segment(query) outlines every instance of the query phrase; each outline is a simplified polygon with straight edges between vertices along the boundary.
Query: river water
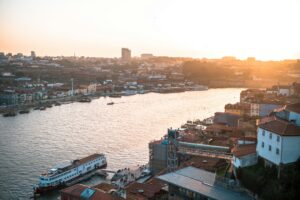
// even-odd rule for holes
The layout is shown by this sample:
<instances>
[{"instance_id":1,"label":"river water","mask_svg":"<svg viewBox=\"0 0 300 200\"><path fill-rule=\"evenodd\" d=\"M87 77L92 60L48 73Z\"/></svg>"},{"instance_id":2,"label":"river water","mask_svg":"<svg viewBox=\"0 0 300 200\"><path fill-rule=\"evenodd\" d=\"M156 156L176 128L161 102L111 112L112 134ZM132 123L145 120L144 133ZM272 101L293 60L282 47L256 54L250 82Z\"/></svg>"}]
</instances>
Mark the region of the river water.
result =
<instances>
[{"instance_id":1,"label":"river water","mask_svg":"<svg viewBox=\"0 0 300 200\"><path fill-rule=\"evenodd\" d=\"M108 161L108 169L116 169L148 163L148 141L161 138L166 132L169 127L179 128L186 120L202 119L211 116L218 111L224 111L224 104L238 102L241 89L230 89L212 89L205 91L200 91L166 94L151 93L112 99L106 98L95 99L90 103L75 103L49 108L45 111L33 110L28 114L21 115L11 118L0 117L0 199L28 199L32 194L32 185L37 183L39 174L45 171L50 167L64 161L83 157L96 152L105 153ZM46 197L46 199L56 199L57 195ZM106 105L113 100L115 105Z\"/></svg>"}]
</instances>

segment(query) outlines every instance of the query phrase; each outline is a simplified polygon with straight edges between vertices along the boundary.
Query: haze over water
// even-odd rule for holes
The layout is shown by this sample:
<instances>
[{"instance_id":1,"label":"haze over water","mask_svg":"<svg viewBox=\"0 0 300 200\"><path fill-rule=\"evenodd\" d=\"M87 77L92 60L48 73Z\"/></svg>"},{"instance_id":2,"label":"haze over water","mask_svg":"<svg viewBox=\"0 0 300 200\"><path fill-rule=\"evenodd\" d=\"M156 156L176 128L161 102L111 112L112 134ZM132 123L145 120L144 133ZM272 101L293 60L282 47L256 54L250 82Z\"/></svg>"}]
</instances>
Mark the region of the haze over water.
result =
<instances>
[{"instance_id":1,"label":"haze over water","mask_svg":"<svg viewBox=\"0 0 300 200\"><path fill-rule=\"evenodd\" d=\"M108 161L108 169L116 169L148 163L148 141L161 138L166 132L169 127L179 128L186 120L201 119L212 116L216 111L224 111L224 104L238 102L241 89L211 89L207 91L201 91L167 94L158 94L152 93L119 98L115 99L105 98L96 99L89 103L74 103L51 108L44 111L32 111L27 115L19 115L13 118L0 118L0 199L28 199L32 194L32 185L37 183L39 174L64 160L72 160L97 152L105 153ZM116 103L111 106L106 104L112 101Z\"/></svg>"}]
</instances>

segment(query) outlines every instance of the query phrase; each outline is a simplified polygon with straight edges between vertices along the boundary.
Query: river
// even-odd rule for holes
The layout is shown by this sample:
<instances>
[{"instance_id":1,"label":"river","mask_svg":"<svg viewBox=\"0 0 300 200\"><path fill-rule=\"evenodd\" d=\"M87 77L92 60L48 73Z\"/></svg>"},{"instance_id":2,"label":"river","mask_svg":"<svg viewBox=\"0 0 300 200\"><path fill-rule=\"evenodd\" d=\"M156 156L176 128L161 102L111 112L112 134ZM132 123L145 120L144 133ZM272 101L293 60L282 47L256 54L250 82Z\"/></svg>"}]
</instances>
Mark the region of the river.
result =
<instances>
[{"instance_id":1,"label":"river","mask_svg":"<svg viewBox=\"0 0 300 200\"><path fill-rule=\"evenodd\" d=\"M211 116L218 111L224 111L224 104L238 102L241 89L210 89L206 91L199 91L165 94L151 93L112 99L103 97L94 100L90 103L75 103L52 107L44 111L36 110L26 114L8 118L0 117L0 199L28 199L32 194L32 185L37 183L39 174L45 171L50 167L64 161L83 157L96 152L105 153L108 161L108 169L118 169L148 162L148 141L161 138L166 132L169 127L179 128L186 120L202 119ZM46 197L46 199L56 199L57 195ZM115 105L106 105L110 101L115 101Z\"/></svg>"}]
</instances>

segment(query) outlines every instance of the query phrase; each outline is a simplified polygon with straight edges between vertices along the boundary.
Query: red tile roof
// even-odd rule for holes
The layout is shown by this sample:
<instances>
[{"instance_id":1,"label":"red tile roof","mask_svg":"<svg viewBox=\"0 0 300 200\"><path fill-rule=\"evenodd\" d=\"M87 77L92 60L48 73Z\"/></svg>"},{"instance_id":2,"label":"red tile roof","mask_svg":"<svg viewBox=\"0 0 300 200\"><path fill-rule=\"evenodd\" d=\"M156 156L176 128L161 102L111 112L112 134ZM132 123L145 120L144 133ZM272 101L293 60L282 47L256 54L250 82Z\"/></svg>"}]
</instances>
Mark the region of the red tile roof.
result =
<instances>
[{"instance_id":1,"label":"red tile roof","mask_svg":"<svg viewBox=\"0 0 300 200\"><path fill-rule=\"evenodd\" d=\"M155 179L151 179L151 180L145 183L142 183L134 182L128 186L127 185L126 190L127 194L135 195L146 198L147 199L156 197L154 196L161 191L165 184L160 181Z\"/></svg>"},{"instance_id":2,"label":"red tile roof","mask_svg":"<svg viewBox=\"0 0 300 200\"><path fill-rule=\"evenodd\" d=\"M260 124L259 127L265 130L270 131L277 134L284 136L300 136L300 127L295 125L295 124L284 120L278 119L280 118L276 118L274 119L264 123Z\"/></svg>"},{"instance_id":3,"label":"red tile roof","mask_svg":"<svg viewBox=\"0 0 300 200\"><path fill-rule=\"evenodd\" d=\"M70 199L67 197L69 197L72 199L80 199L81 195L81 193L86 189L91 187L88 187L88 186L80 184L77 184L67 188L60 191L61 193L62 200L66 199ZM91 200L115 200L120 199L120 198L113 196L100 190L93 188L91 188L95 190L95 193L88 199Z\"/></svg>"},{"instance_id":4,"label":"red tile roof","mask_svg":"<svg viewBox=\"0 0 300 200\"><path fill-rule=\"evenodd\" d=\"M294 103L296 104L292 104L286 105L285 110L286 110L298 113L299 115L300 113L300 103Z\"/></svg>"},{"instance_id":5,"label":"red tile roof","mask_svg":"<svg viewBox=\"0 0 300 200\"><path fill-rule=\"evenodd\" d=\"M243 145L237 146L232 149L232 152L235 157L242 157L247 155L256 153L256 144L249 144L247 145Z\"/></svg>"}]
</instances>

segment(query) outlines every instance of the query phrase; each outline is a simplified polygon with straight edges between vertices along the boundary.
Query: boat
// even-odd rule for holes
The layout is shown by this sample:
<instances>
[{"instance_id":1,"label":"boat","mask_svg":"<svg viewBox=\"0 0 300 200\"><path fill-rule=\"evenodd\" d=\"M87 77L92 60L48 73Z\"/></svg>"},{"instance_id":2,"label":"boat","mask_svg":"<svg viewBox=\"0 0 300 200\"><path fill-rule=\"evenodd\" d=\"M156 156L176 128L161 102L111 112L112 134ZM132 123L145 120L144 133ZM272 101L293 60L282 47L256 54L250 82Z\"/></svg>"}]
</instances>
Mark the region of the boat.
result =
<instances>
[{"instance_id":1,"label":"boat","mask_svg":"<svg viewBox=\"0 0 300 200\"><path fill-rule=\"evenodd\" d=\"M6 113L5 114L4 112L3 117L11 117L16 116L16 112L12 111Z\"/></svg>"},{"instance_id":2,"label":"boat","mask_svg":"<svg viewBox=\"0 0 300 200\"><path fill-rule=\"evenodd\" d=\"M53 190L61 188L68 186L77 179L83 177L96 169L105 168L107 164L106 158L104 154L95 153L86 157L79 159L62 163L52 168L46 173L41 174L39 178L39 183L34 186L34 194L38 194L42 195Z\"/></svg>"},{"instance_id":3,"label":"boat","mask_svg":"<svg viewBox=\"0 0 300 200\"><path fill-rule=\"evenodd\" d=\"M137 93L137 91L135 90L124 90L126 91L122 91L122 95L127 96L136 95Z\"/></svg>"},{"instance_id":4,"label":"boat","mask_svg":"<svg viewBox=\"0 0 300 200\"><path fill-rule=\"evenodd\" d=\"M26 110L21 110L20 109L19 114L26 114L30 112L28 109L24 109Z\"/></svg>"},{"instance_id":5,"label":"boat","mask_svg":"<svg viewBox=\"0 0 300 200\"><path fill-rule=\"evenodd\" d=\"M113 105L114 103L115 102L111 102L107 103L107 105Z\"/></svg>"},{"instance_id":6,"label":"boat","mask_svg":"<svg viewBox=\"0 0 300 200\"><path fill-rule=\"evenodd\" d=\"M58 106L60 106L62 104L58 102L54 102L56 103L53 105Z\"/></svg>"},{"instance_id":7,"label":"boat","mask_svg":"<svg viewBox=\"0 0 300 200\"><path fill-rule=\"evenodd\" d=\"M47 109L48 108L51 108L53 106L50 104L46 104Z\"/></svg>"},{"instance_id":8,"label":"boat","mask_svg":"<svg viewBox=\"0 0 300 200\"><path fill-rule=\"evenodd\" d=\"M117 94L115 93L108 96L111 98L121 98L123 96L121 94Z\"/></svg>"},{"instance_id":9,"label":"boat","mask_svg":"<svg viewBox=\"0 0 300 200\"><path fill-rule=\"evenodd\" d=\"M87 102L91 102L91 99L87 97L83 97L79 99L78 102L83 102L81 103Z\"/></svg>"}]
</instances>

